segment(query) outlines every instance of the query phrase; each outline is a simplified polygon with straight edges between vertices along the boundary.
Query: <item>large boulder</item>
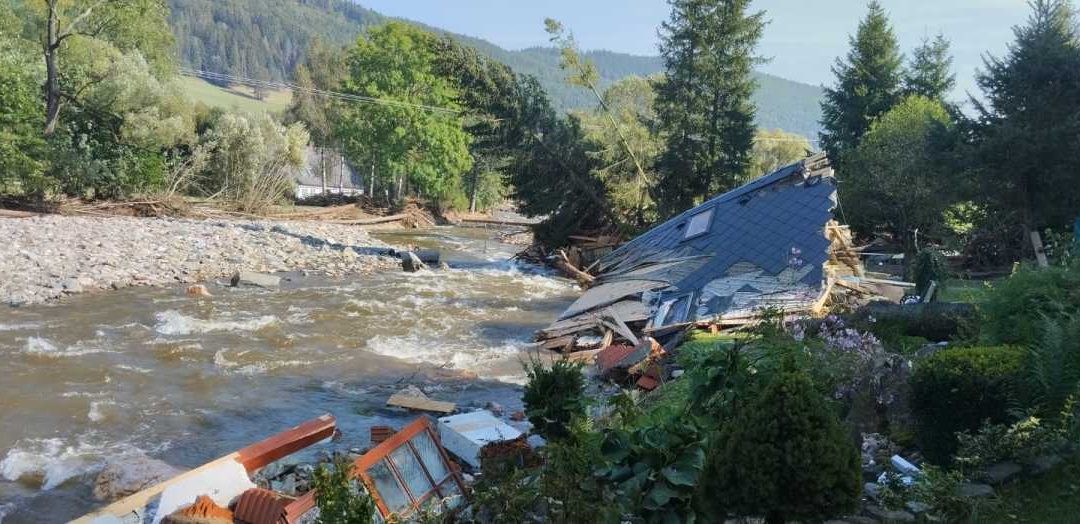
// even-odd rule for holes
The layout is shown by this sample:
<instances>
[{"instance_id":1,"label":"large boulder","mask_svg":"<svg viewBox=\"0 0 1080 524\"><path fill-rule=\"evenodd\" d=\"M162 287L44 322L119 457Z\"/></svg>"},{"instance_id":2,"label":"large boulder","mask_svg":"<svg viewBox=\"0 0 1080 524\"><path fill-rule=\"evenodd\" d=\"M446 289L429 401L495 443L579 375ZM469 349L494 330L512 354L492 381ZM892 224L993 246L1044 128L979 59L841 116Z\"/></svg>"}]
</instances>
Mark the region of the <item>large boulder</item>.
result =
<instances>
[{"instance_id":1,"label":"large boulder","mask_svg":"<svg viewBox=\"0 0 1080 524\"><path fill-rule=\"evenodd\" d=\"M426 267L422 260L413 252L402 252L400 256L402 264L402 269L407 272L418 272Z\"/></svg>"},{"instance_id":2,"label":"large boulder","mask_svg":"<svg viewBox=\"0 0 1080 524\"><path fill-rule=\"evenodd\" d=\"M169 479L184 471L165 463L142 454L130 454L118 457L110 461L97 476L94 483L93 492L95 499L102 501L112 501L132 494Z\"/></svg>"}]
</instances>

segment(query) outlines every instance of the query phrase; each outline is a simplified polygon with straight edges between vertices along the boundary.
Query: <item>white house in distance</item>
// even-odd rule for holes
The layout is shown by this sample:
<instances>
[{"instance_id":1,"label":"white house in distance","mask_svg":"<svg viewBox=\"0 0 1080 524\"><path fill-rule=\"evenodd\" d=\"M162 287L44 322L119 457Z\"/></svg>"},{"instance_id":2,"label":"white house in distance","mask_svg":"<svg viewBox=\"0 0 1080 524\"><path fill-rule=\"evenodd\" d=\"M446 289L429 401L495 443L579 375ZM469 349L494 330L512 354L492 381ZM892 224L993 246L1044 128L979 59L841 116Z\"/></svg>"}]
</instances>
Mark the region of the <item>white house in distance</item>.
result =
<instances>
[{"instance_id":1,"label":"white house in distance","mask_svg":"<svg viewBox=\"0 0 1080 524\"><path fill-rule=\"evenodd\" d=\"M296 199L302 199L322 194L339 194L349 196L364 194L364 181L358 170L351 166L336 150L319 148L308 146L306 156L306 164L298 172L296 176Z\"/></svg>"}]
</instances>

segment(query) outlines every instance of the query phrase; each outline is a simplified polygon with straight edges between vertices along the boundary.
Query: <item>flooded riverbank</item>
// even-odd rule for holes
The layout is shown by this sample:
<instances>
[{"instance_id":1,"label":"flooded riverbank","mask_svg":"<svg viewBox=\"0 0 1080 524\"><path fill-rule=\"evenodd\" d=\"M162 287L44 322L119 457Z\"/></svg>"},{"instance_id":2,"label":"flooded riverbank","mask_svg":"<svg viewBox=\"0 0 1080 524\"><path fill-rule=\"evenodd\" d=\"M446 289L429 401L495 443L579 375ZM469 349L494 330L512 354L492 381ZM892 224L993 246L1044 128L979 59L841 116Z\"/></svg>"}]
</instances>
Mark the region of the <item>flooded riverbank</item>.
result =
<instances>
[{"instance_id":1,"label":"flooded riverbank","mask_svg":"<svg viewBox=\"0 0 1080 524\"><path fill-rule=\"evenodd\" d=\"M212 299L199 301L184 296L179 288L135 289L74 297L57 305L0 310L0 356L6 363L0 386L0 512L3 523L63 521L99 505L90 495L93 476L108 457L138 450L177 466L192 467L326 411L335 414L345 435L342 446L363 446L371 425L403 425L411 416L383 408L386 397L406 384L420 384L437 398L479 407L492 399L513 409L520 405L521 359L534 330L545 325L575 297L573 285L537 269L508 262L515 249L492 240L491 230L438 228L419 232L383 232L372 234L390 244L440 248L451 269L410 274L394 270L341 279L293 274L280 290L234 289L211 285Z\"/></svg>"}]
</instances>

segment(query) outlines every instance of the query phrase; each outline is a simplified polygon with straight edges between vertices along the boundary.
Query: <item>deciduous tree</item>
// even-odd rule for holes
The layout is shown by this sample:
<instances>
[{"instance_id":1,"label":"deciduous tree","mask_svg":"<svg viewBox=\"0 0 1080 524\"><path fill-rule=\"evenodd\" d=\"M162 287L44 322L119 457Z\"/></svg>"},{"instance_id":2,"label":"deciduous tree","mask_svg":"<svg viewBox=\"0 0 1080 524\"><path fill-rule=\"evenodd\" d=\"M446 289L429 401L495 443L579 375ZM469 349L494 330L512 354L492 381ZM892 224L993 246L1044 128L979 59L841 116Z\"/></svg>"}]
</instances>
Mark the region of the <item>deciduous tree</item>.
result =
<instances>
[{"instance_id":1,"label":"deciduous tree","mask_svg":"<svg viewBox=\"0 0 1080 524\"><path fill-rule=\"evenodd\" d=\"M421 194L439 198L460 187L461 175L473 167L469 151L470 136L464 131L458 92L452 80L436 73L436 37L412 25L393 22L371 30L351 48L347 59L348 75L341 87L347 93L372 99L371 103L344 101L335 105L334 118L337 136L342 140L347 155L355 161L374 164L382 177L402 177Z\"/></svg>"},{"instance_id":2,"label":"deciduous tree","mask_svg":"<svg viewBox=\"0 0 1080 524\"><path fill-rule=\"evenodd\" d=\"M953 135L954 125L947 110L941 102L916 95L907 98L877 120L863 138L859 146L850 152L845 163L845 175L842 179L841 194L848 223L863 233L887 233L903 246L906 261L911 261L918 250L916 244L917 235L932 237L943 224L942 213L952 202L951 174L939 160L955 143Z\"/></svg>"}]
</instances>

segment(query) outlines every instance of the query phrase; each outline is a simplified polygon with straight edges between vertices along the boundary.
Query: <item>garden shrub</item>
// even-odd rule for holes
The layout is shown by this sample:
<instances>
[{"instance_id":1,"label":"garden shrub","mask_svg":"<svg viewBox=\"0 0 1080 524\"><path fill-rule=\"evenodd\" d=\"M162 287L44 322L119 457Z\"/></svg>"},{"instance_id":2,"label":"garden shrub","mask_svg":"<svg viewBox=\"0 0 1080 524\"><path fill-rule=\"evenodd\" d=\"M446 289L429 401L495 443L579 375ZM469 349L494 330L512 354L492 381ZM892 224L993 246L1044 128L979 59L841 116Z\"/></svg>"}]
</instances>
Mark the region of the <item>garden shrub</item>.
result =
<instances>
[{"instance_id":1,"label":"garden shrub","mask_svg":"<svg viewBox=\"0 0 1080 524\"><path fill-rule=\"evenodd\" d=\"M600 450L608 465L596 472L610 486L623 513L639 516L646 522L691 522L695 520L694 495L705 464L703 439L696 425L689 421L671 420L664 423L626 430L618 429L606 431Z\"/></svg>"},{"instance_id":2,"label":"garden shrub","mask_svg":"<svg viewBox=\"0 0 1080 524\"><path fill-rule=\"evenodd\" d=\"M917 286L916 289L918 293L925 293L931 281L937 282L937 289L935 294L943 290L951 273L947 260L940 250L933 248L921 250L916 256L912 268L912 277Z\"/></svg>"},{"instance_id":3,"label":"garden shrub","mask_svg":"<svg viewBox=\"0 0 1080 524\"><path fill-rule=\"evenodd\" d=\"M523 398L525 413L536 431L547 440L564 439L572 435L572 425L574 420L585 416L586 400L584 391L585 381L581 371L582 365L565 359L555 360L549 368L536 358L526 366L528 382L524 390Z\"/></svg>"},{"instance_id":4,"label":"garden shrub","mask_svg":"<svg viewBox=\"0 0 1080 524\"><path fill-rule=\"evenodd\" d=\"M803 372L785 371L766 386L754 402L739 412L735 419L723 427L715 445L710 451L705 474L700 487L700 497L724 505L730 513L741 516L765 516L766 522L819 521L854 510L861 496L861 472L858 451L835 415ZM716 515L718 521L724 521L723 515Z\"/></svg>"},{"instance_id":5,"label":"garden shrub","mask_svg":"<svg viewBox=\"0 0 1080 524\"><path fill-rule=\"evenodd\" d=\"M316 504L319 509L318 522L322 524L348 524L373 522L375 513L374 503L363 484L352 476L353 463L340 457L332 466L323 463L314 471L312 487L315 492Z\"/></svg>"},{"instance_id":6,"label":"garden shrub","mask_svg":"<svg viewBox=\"0 0 1080 524\"><path fill-rule=\"evenodd\" d=\"M885 303L873 303L861 308L849 317L849 324L856 329L870 331L882 340L888 348L896 348L911 340L905 337L920 337L933 342L946 341L971 336L970 331L978 328L978 313L974 306L967 304L939 303L900 305Z\"/></svg>"},{"instance_id":7,"label":"garden shrub","mask_svg":"<svg viewBox=\"0 0 1080 524\"><path fill-rule=\"evenodd\" d=\"M1044 318L1041 323L1038 339L1028 349L1024 362L1023 378L1025 399L1043 415L1053 417L1059 414L1067 402L1080 393L1080 316L1068 316L1057 319Z\"/></svg>"},{"instance_id":8,"label":"garden shrub","mask_svg":"<svg viewBox=\"0 0 1080 524\"><path fill-rule=\"evenodd\" d=\"M917 362L911 380L911 408L916 420L916 438L925 457L934 464L947 465L957 449L957 432L978 430L986 421L996 424L1006 422L1019 378L1024 352L1022 348L1005 346L1001 347L975 347L948 349Z\"/></svg>"},{"instance_id":9,"label":"garden shrub","mask_svg":"<svg viewBox=\"0 0 1080 524\"><path fill-rule=\"evenodd\" d=\"M1037 340L1043 318L1057 319L1069 314L1080 314L1080 266L1074 265L1070 267L1055 267L1039 269L1023 268L1003 282L995 286L982 307L983 317L983 334L987 343L1029 345Z\"/></svg>"}]
</instances>

